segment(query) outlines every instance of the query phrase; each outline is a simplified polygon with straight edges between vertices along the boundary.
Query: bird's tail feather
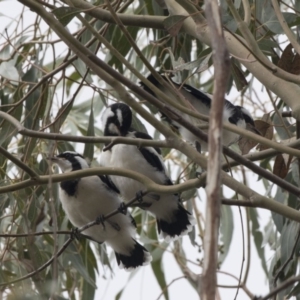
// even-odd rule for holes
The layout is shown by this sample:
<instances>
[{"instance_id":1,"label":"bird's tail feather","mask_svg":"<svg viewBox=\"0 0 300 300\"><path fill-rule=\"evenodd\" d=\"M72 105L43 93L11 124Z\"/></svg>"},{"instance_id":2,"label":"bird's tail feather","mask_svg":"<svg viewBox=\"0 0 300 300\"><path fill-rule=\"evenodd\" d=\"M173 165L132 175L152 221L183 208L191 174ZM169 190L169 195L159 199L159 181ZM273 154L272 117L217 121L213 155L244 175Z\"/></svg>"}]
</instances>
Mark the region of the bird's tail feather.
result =
<instances>
[{"instance_id":1,"label":"bird's tail feather","mask_svg":"<svg viewBox=\"0 0 300 300\"><path fill-rule=\"evenodd\" d=\"M143 266L148 264L151 262L152 258L149 252L141 245L133 239L134 241L134 247L131 251L129 255L126 255L115 252L117 261L120 268L123 268L129 271L130 271L140 266Z\"/></svg>"},{"instance_id":2,"label":"bird's tail feather","mask_svg":"<svg viewBox=\"0 0 300 300\"><path fill-rule=\"evenodd\" d=\"M183 235L185 235L192 230L194 223L195 225L195 220L193 216L180 204L178 204L178 207L174 214L172 221L168 221L161 219L157 219L158 231L161 236L167 241L174 240Z\"/></svg>"}]
</instances>

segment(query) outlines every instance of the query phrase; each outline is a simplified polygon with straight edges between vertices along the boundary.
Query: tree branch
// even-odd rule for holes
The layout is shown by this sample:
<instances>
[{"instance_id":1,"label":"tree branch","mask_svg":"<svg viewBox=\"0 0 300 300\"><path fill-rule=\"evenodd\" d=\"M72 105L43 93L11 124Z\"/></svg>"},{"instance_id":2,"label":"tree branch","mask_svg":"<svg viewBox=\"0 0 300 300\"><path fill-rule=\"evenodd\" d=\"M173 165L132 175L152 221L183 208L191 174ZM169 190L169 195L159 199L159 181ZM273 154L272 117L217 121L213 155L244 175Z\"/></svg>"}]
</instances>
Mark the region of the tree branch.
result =
<instances>
[{"instance_id":1,"label":"tree branch","mask_svg":"<svg viewBox=\"0 0 300 300\"><path fill-rule=\"evenodd\" d=\"M225 99L224 96L227 88L228 74L230 64L228 51L225 43L218 4L216 0L205 0L205 13L208 25L211 32L211 42L213 51L214 73L214 90L210 113L208 148L209 155L208 160L207 177L210 179L207 181L206 192L207 196L206 209L205 231L204 238L204 254L202 278L198 285L198 291L201 284L201 299L206 300L215 300L217 280L216 274L218 257L218 238L220 219L220 208L221 162L223 111Z\"/></svg>"},{"instance_id":2,"label":"tree branch","mask_svg":"<svg viewBox=\"0 0 300 300\"><path fill-rule=\"evenodd\" d=\"M17 166L24 171L33 179L34 179L40 176L39 175L29 167L17 158L2 147L0 145L0 153L11 161Z\"/></svg>"},{"instance_id":3,"label":"tree branch","mask_svg":"<svg viewBox=\"0 0 300 300\"><path fill-rule=\"evenodd\" d=\"M162 147L166 147L166 148L170 147L167 141L159 141L134 138L120 137L108 137L80 136L52 133L47 133L33 130L25 128L22 124L13 117L6 113L0 110L0 117L11 123L17 129L19 134L30 137L52 140L61 141L66 141L84 143L110 143L117 144L119 143L131 145L135 145L139 147L143 146Z\"/></svg>"},{"instance_id":4,"label":"tree branch","mask_svg":"<svg viewBox=\"0 0 300 300\"><path fill-rule=\"evenodd\" d=\"M300 281L300 275L296 276L294 276L284 281L281 285L274 289L268 294L266 296L260 297L255 297L255 299L253 300L267 300L269 299L281 291L285 289L289 286L295 283Z\"/></svg>"}]
</instances>

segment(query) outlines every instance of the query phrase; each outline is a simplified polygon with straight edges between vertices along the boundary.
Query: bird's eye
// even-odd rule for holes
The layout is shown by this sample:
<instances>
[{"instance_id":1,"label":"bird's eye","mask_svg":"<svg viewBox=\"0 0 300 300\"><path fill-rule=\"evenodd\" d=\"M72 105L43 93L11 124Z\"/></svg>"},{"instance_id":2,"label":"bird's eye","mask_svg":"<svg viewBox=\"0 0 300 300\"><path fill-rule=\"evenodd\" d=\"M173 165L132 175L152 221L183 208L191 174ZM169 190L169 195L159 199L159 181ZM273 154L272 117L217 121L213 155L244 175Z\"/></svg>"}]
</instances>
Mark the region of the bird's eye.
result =
<instances>
[{"instance_id":1,"label":"bird's eye","mask_svg":"<svg viewBox=\"0 0 300 300\"><path fill-rule=\"evenodd\" d=\"M68 159L70 156L70 154L68 153L63 153L62 157L66 159Z\"/></svg>"}]
</instances>

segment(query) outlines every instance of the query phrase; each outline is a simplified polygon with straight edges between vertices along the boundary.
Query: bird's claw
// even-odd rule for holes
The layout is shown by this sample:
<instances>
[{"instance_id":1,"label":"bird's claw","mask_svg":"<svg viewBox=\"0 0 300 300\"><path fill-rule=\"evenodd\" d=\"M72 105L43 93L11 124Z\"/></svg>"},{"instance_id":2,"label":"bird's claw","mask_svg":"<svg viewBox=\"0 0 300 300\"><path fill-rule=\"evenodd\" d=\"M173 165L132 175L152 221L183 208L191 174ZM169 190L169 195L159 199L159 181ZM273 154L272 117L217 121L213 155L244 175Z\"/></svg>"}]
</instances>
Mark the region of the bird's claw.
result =
<instances>
[{"instance_id":1,"label":"bird's claw","mask_svg":"<svg viewBox=\"0 0 300 300\"><path fill-rule=\"evenodd\" d=\"M77 227L73 227L71 231L70 237L73 241L75 239L79 240L81 236L81 234L78 229Z\"/></svg>"},{"instance_id":2,"label":"bird's claw","mask_svg":"<svg viewBox=\"0 0 300 300\"><path fill-rule=\"evenodd\" d=\"M122 202L119 207L118 210L119 212L125 215L127 214L127 207L124 202Z\"/></svg>"},{"instance_id":3,"label":"bird's claw","mask_svg":"<svg viewBox=\"0 0 300 300\"><path fill-rule=\"evenodd\" d=\"M105 230L104 217L103 215L99 215L96 219L95 221L97 225L103 224L102 225L103 229Z\"/></svg>"},{"instance_id":4,"label":"bird's claw","mask_svg":"<svg viewBox=\"0 0 300 300\"><path fill-rule=\"evenodd\" d=\"M143 200L143 192L142 191L138 191L136 194L136 199L140 204Z\"/></svg>"}]
</instances>

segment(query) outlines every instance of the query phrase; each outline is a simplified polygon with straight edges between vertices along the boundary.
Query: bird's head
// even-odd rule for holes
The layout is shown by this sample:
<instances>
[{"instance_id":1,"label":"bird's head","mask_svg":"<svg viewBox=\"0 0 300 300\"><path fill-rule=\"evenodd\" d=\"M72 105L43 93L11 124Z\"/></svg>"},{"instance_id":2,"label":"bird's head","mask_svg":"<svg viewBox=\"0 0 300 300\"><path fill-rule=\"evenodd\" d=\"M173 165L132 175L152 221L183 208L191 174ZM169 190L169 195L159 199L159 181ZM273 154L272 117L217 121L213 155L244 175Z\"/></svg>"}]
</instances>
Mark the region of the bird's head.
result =
<instances>
[{"instance_id":1,"label":"bird's head","mask_svg":"<svg viewBox=\"0 0 300 300\"><path fill-rule=\"evenodd\" d=\"M104 129L104 135L107 136L125 136L128 132L130 128L132 120L132 114L131 110L129 106L123 103L115 103L108 107L104 112L102 116L102 122Z\"/></svg>"},{"instance_id":2,"label":"bird's head","mask_svg":"<svg viewBox=\"0 0 300 300\"><path fill-rule=\"evenodd\" d=\"M56 156L50 158L51 161L57 164L63 173L79 170L89 168L88 162L85 160L83 156L75 152L70 151L66 151Z\"/></svg>"}]
</instances>

